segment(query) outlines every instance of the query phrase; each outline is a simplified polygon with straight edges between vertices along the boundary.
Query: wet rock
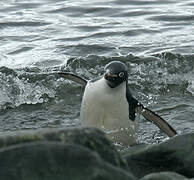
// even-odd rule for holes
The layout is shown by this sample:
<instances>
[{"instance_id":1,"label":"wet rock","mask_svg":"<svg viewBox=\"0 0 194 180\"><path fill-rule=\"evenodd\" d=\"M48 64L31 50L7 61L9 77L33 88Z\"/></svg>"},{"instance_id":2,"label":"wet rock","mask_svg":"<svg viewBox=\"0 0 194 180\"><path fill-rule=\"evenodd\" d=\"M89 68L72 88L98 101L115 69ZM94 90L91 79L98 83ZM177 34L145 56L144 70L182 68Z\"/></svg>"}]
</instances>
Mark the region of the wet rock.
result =
<instances>
[{"instance_id":1,"label":"wet rock","mask_svg":"<svg viewBox=\"0 0 194 180\"><path fill-rule=\"evenodd\" d=\"M69 145L58 142L48 142L44 142L26 143L12 146L5 148L0 149L0 175L1 179L6 180L67 180L99 180L97 179L106 180L112 180L114 177L114 180L137 180L133 176L126 171L120 168L114 166L102 159L97 153L86 148L80 145L73 144Z\"/></svg>"},{"instance_id":2,"label":"wet rock","mask_svg":"<svg viewBox=\"0 0 194 180\"><path fill-rule=\"evenodd\" d=\"M135 151L131 151L129 150L124 156L127 160L130 169L135 176L140 177L144 176L148 174L158 172L165 171L169 171L176 172L190 178L194 177L194 165L193 167L194 161L194 133L189 133L191 134L186 134L177 136L170 139L162 143L154 145L150 145L146 147L143 147L136 152Z\"/></svg>"},{"instance_id":3,"label":"wet rock","mask_svg":"<svg viewBox=\"0 0 194 180\"><path fill-rule=\"evenodd\" d=\"M154 173L147 175L140 179L141 180L190 180L184 176L181 175L174 172L161 172L159 173Z\"/></svg>"},{"instance_id":4,"label":"wet rock","mask_svg":"<svg viewBox=\"0 0 194 180\"><path fill-rule=\"evenodd\" d=\"M58 141L65 144L76 144L81 145L88 148L93 151L97 152L103 159L116 166L128 169L128 166L126 160L122 158L110 141L107 140L103 132L95 128L72 128L60 129L56 129L52 128L54 129L48 129L36 130L26 131L14 132L2 133L0 136L0 148L7 147L16 144L31 142L44 141Z\"/></svg>"}]
</instances>

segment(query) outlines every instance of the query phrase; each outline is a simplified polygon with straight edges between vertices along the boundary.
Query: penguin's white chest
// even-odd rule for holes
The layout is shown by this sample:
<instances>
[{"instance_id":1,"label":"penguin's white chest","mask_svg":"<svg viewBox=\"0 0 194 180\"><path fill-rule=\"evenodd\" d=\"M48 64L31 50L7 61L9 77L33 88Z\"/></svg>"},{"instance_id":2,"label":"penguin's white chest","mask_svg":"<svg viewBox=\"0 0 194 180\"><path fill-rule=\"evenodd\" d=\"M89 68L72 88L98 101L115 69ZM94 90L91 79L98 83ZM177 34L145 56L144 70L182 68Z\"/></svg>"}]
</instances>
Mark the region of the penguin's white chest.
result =
<instances>
[{"instance_id":1,"label":"penguin's white chest","mask_svg":"<svg viewBox=\"0 0 194 180\"><path fill-rule=\"evenodd\" d=\"M126 97L126 83L124 82L115 88L110 88L107 84L105 79L101 77L101 79L95 82L89 82L86 87L85 90L82 101L80 116L81 123L85 126L95 127L99 128L103 130L107 133L109 138L115 142L119 142L125 145L129 145L135 143L136 123L129 119L129 114L128 103Z\"/></svg>"}]
</instances>

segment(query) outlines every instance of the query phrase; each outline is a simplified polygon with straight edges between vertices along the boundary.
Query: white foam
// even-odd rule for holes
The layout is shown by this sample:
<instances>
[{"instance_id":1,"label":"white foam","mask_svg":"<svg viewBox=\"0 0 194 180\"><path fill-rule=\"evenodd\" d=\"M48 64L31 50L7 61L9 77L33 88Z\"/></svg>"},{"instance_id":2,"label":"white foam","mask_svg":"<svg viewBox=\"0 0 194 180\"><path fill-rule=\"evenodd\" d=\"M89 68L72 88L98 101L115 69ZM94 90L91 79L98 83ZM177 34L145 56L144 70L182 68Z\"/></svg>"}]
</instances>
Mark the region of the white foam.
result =
<instances>
[{"instance_id":1,"label":"white foam","mask_svg":"<svg viewBox=\"0 0 194 180\"><path fill-rule=\"evenodd\" d=\"M187 89L193 96L194 94L194 80L192 80L189 85Z\"/></svg>"}]
</instances>

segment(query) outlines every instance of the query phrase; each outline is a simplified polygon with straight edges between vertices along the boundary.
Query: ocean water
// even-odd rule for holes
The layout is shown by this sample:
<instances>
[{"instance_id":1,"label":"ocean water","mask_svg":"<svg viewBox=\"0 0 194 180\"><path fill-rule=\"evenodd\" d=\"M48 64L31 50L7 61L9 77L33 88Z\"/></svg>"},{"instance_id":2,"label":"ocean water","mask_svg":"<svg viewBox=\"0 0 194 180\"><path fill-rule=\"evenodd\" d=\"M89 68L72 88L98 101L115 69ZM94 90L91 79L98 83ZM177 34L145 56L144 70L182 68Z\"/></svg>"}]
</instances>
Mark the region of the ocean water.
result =
<instances>
[{"instance_id":1,"label":"ocean water","mask_svg":"<svg viewBox=\"0 0 194 180\"><path fill-rule=\"evenodd\" d=\"M88 79L94 78L103 74L105 65L112 60L118 60L124 62L129 68L129 86L135 97L147 107L158 113L176 129L180 135L194 130L194 28L194 0L162 0L95 0L91 1L87 0L74 1L66 0L0 0L0 132L53 127L68 127L80 125L79 117L81 101L84 89L79 85L51 74L57 71L73 72ZM154 125L139 117L139 142L154 143L166 140L166 136Z\"/></svg>"}]
</instances>

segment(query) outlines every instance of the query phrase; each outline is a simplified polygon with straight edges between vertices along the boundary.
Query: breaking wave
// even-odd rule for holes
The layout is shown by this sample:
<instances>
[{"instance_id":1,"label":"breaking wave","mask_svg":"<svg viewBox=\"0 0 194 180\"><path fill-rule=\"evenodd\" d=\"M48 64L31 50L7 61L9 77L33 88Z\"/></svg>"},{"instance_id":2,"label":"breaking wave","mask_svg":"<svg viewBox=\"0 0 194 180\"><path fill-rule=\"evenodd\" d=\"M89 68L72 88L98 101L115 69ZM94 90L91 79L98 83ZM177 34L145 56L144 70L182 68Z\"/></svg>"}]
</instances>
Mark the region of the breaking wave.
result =
<instances>
[{"instance_id":1,"label":"breaking wave","mask_svg":"<svg viewBox=\"0 0 194 180\"><path fill-rule=\"evenodd\" d=\"M192 78L194 75L194 55L187 55L173 54L169 52L164 52L166 53L154 54L148 57L137 57L130 54L126 56L111 57L95 56L94 55L83 58L70 58L64 66L53 67L40 69L37 67L18 69L12 69L5 67L0 67L0 109L12 108L17 107L23 104L38 104L47 102L52 99L60 99L58 98L68 96L72 91L76 91L76 87L78 89L79 85L60 78L54 75L53 72L63 71L75 73L87 79L91 79L103 74L105 65L111 61L118 60L124 62L129 68L129 85L132 90L140 93L140 96L147 95L148 99L150 95L173 94L182 95L190 93L194 95L194 82ZM79 89L77 93L81 92Z\"/></svg>"}]
</instances>

